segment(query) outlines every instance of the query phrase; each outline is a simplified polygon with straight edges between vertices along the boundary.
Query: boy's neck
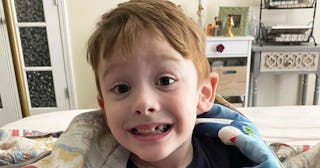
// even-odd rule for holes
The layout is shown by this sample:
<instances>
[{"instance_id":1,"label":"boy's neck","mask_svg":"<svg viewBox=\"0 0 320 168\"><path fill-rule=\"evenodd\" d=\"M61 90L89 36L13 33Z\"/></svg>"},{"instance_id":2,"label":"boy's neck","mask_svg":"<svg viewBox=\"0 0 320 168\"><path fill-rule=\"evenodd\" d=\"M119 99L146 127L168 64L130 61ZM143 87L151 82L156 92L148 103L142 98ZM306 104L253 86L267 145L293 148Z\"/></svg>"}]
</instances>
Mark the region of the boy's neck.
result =
<instances>
[{"instance_id":1,"label":"boy's neck","mask_svg":"<svg viewBox=\"0 0 320 168\"><path fill-rule=\"evenodd\" d=\"M182 145L184 146L179 148L166 158L162 160L155 162L147 162L141 159L137 156L135 154L131 154L130 159L138 168L166 168L170 167L181 168L186 168L191 162L193 158L193 149L191 141L191 140L185 143L188 143L191 145Z\"/></svg>"}]
</instances>

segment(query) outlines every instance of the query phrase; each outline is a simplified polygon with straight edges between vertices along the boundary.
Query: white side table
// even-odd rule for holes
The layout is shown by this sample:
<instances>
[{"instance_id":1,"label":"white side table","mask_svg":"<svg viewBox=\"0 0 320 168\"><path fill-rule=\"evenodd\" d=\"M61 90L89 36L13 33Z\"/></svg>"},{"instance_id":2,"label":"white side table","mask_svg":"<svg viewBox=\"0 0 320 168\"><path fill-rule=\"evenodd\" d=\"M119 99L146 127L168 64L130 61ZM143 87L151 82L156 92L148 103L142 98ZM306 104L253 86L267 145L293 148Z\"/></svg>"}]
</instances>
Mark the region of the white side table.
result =
<instances>
[{"instance_id":1,"label":"white side table","mask_svg":"<svg viewBox=\"0 0 320 168\"><path fill-rule=\"evenodd\" d=\"M245 58L246 60L246 66L239 66L231 67L225 66L221 67L213 68L213 70L218 72L220 79L217 92L219 94L222 96L244 96L244 101L243 106L248 106L249 86L250 73L251 53L252 40L255 39L251 36L240 36L230 37L217 36L213 37L207 37L206 51L206 55L210 60L234 58L240 58L238 59Z\"/></svg>"}]
</instances>

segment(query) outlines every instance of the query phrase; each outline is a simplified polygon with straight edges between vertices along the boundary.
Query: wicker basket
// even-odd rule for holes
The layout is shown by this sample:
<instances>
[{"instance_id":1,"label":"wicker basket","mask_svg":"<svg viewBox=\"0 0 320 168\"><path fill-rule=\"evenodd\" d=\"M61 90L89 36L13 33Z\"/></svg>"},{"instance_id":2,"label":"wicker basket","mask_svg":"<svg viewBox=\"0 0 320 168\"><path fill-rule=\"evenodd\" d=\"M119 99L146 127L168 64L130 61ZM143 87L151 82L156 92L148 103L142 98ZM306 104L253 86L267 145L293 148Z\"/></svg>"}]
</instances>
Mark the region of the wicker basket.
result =
<instances>
[{"instance_id":1,"label":"wicker basket","mask_svg":"<svg viewBox=\"0 0 320 168\"><path fill-rule=\"evenodd\" d=\"M272 26L268 27L262 27L262 33L263 41L271 43L296 43L309 42L310 36L311 36L312 28L309 26L293 27L295 26L290 27Z\"/></svg>"},{"instance_id":2,"label":"wicker basket","mask_svg":"<svg viewBox=\"0 0 320 168\"><path fill-rule=\"evenodd\" d=\"M313 7L314 4L316 0L265 0L265 7L268 8L309 8Z\"/></svg>"}]
</instances>

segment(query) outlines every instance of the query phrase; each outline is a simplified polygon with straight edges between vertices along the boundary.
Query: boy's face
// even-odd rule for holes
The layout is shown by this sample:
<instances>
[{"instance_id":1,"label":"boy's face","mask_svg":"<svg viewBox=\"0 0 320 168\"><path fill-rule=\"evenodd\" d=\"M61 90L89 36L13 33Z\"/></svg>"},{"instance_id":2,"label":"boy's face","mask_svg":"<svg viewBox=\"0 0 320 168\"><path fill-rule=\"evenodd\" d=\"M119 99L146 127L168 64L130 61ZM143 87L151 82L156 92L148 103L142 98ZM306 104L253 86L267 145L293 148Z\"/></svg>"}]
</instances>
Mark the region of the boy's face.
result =
<instances>
[{"instance_id":1,"label":"boy's face","mask_svg":"<svg viewBox=\"0 0 320 168\"><path fill-rule=\"evenodd\" d=\"M194 65L191 60L183 58L175 49L171 47L167 41L160 39L151 38L153 35L145 34L140 43L135 46L132 53L128 56L119 49L119 43L115 45L115 48L110 59L106 60L101 59L98 68L98 75L101 88L102 97L98 97L101 107L105 113L108 125L113 135L120 144L143 160L152 162L161 160L178 153L183 152L192 149L191 141L191 137L195 123L197 112L197 108L199 101L201 92L198 86L197 72ZM127 58L124 61L123 57Z\"/></svg>"}]
</instances>

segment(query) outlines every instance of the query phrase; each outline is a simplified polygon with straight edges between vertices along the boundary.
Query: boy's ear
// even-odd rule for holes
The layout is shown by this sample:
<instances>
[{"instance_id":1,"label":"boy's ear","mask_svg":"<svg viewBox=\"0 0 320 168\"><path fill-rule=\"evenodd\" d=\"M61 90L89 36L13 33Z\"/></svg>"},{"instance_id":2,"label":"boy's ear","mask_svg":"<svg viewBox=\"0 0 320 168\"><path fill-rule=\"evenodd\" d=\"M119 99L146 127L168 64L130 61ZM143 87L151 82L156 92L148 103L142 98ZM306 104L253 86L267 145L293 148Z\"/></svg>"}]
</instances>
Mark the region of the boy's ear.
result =
<instances>
[{"instance_id":1,"label":"boy's ear","mask_svg":"<svg viewBox=\"0 0 320 168\"><path fill-rule=\"evenodd\" d=\"M197 108L197 109L201 112L199 113L208 111L212 108L213 102L214 104L216 90L218 83L218 74L215 72L211 72L209 77L202 85L200 89L200 96Z\"/></svg>"},{"instance_id":2,"label":"boy's ear","mask_svg":"<svg viewBox=\"0 0 320 168\"><path fill-rule=\"evenodd\" d=\"M98 95L97 97L97 101L99 106L102 111L104 111L104 103L103 99L101 95Z\"/></svg>"}]
</instances>

